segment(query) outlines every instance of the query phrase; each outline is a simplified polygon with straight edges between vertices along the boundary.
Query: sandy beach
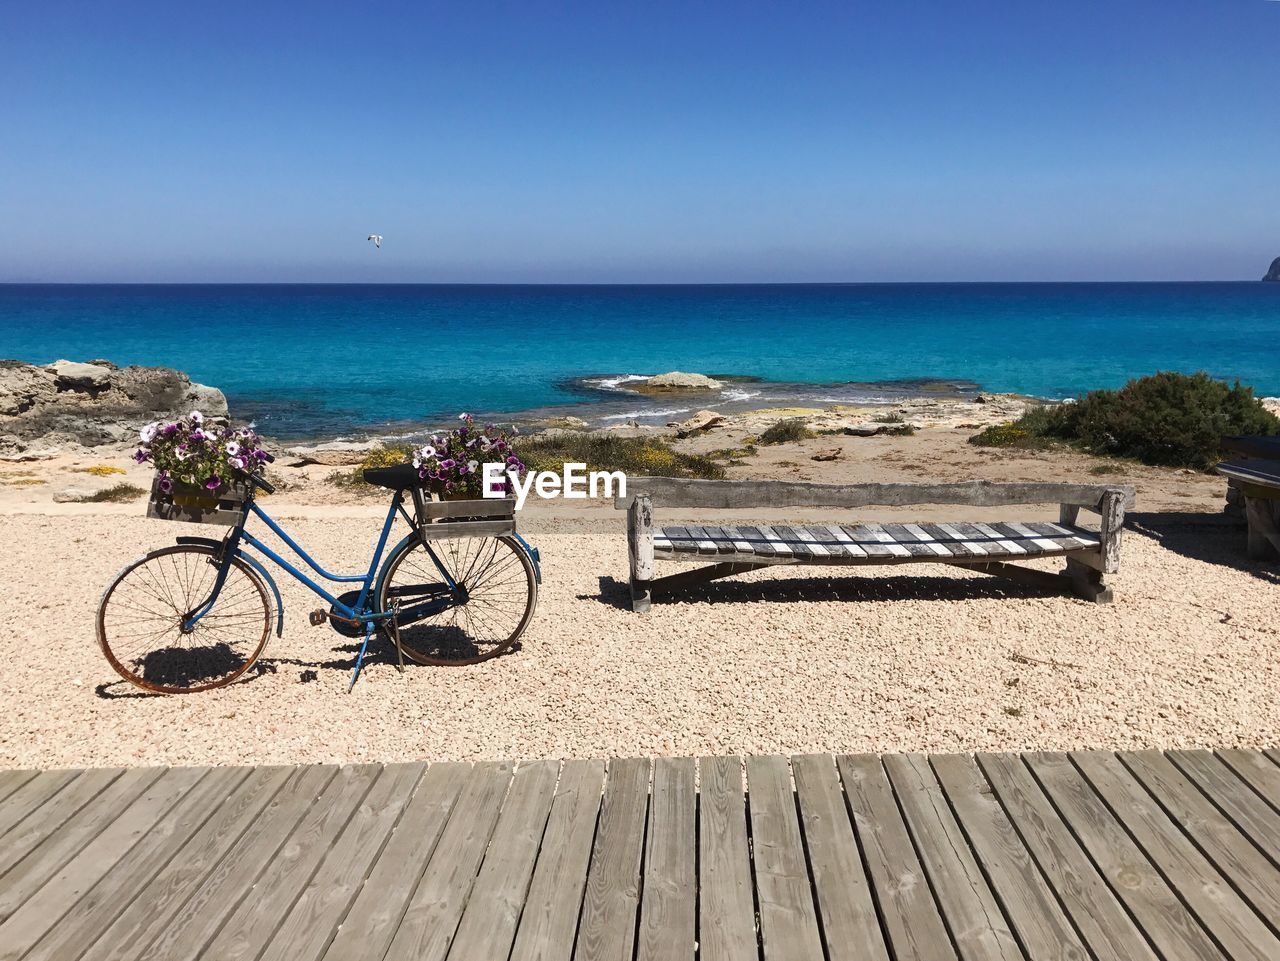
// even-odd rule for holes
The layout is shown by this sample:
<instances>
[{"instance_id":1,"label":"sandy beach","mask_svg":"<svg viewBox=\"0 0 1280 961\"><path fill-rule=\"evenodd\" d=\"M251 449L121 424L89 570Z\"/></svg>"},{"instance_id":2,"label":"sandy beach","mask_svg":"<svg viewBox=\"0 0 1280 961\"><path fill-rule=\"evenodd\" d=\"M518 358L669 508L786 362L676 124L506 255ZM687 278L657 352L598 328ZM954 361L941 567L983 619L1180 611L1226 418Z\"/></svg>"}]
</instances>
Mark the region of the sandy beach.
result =
<instances>
[{"instance_id":1,"label":"sandy beach","mask_svg":"<svg viewBox=\"0 0 1280 961\"><path fill-rule=\"evenodd\" d=\"M910 437L820 437L761 450L729 476L799 477L816 481L993 479L1133 483L1138 489L1111 606L1099 606L946 568L872 569L856 576L820 569L759 572L659 603L644 617L627 609L624 517L606 504L540 504L522 512L519 529L542 550L545 576L537 612L517 651L473 668L410 668L402 677L381 647L352 694L344 692L355 650L346 638L306 622L316 599L282 577L286 628L246 680L220 691L177 697L146 696L114 676L94 641L93 617L102 588L126 561L183 533L183 525L145 520L143 500L122 504L55 503L52 495L67 485L106 487L121 480L82 473L93 458L66 457L0 466L0 523L12 548L0 561L0 646L7 711L0 719L0 765L38 767L761 753L1244 746L1280 741L1274 568L1246 561L1242 530L1222 516L1224 481L1210 475L1145 467L1064 452L1025 452L972 447L969 427L935 426ZM339 569L363 566L373 540L383 498L351 494L323 481L333 467L282 468L289 486L268 505L321 560ZM1055 516L1050 507L995 510L943 508L858 512L860 519L1035 519ZM740 426L677 442L690 449L734 446ZM783 512L772 518L816 519L814 512ZM812 461L814 452L840 450L835 460ZM130 467L129 478L145 484L147 473Z\"/></svg>"}]
</instances>

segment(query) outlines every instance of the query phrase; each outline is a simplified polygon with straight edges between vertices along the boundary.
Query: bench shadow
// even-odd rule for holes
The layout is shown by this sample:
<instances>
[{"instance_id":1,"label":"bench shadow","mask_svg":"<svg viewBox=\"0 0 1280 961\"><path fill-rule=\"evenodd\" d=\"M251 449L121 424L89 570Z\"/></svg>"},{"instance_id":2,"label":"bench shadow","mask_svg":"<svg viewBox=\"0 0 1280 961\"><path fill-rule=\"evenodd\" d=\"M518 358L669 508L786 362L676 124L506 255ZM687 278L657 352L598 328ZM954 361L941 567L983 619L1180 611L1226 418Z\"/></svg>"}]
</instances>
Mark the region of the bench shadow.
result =
<instances>
[{"instance_id":1,"label":"bench shadow","mask_svg":"<svg viewBox=\"0 0 1280 961\"><path fill-rule=\"evenodd\" d=\"M968 578L938 576L902 575L872 578L846 574L749 581L725 579L702 585L663 590L654 596L654 607L677 602L706 604L806 601L859 601L866 602L911 600L949 602L975 599L1073 597L1069 592L1026 585L996 577ZM609 576L600 576L597 595L578 595L579 600L594 600L625 611L631 611L629 582Z\"/></svg>"},{"instance_id":2,"label":"bench shadow","mask_svg":"<svg viewBox=\"0 0 1280 961\"><path fill-rule=\"evenodd\" d=\"M1232 569L1271 583L1280 584L1280 567L1273 562L1251 560L1246 553L1246 525L1220 512L1141 512L1128 514L1125 525L1142 535L1152 538L1165 549L1187 558Z\"/></svg>"}]
</instances>

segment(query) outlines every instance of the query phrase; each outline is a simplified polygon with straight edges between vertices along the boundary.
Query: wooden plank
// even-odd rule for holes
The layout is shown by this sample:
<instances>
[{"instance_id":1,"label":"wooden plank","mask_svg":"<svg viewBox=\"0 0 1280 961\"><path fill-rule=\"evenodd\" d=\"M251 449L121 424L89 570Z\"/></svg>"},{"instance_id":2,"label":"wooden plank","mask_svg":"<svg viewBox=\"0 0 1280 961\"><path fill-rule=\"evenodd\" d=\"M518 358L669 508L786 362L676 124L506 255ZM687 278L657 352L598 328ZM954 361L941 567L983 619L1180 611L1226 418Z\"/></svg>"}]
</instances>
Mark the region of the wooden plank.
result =
<instances>
[{"instance_id":1,"label":"wooden plank","mask_svg":"<svg viewBox=\"0 0 1280 961\"><path fill-rule=\"evenodd\" d=\"M419 883L470 772L471 764L462 762L439 762L431 765L421 779L385 846L324 954L325 961L363 961L367 958L382 958L393 938L402 916Z\"/></svg>"},{"instance_id":2,"label":"wooden plank","mask_svg":"<svg viewBox=\"0 0 1280 961\"><path fill-rule=\"evenodd\" d=\"M600 810L605 773L604 762L596 760L569 760L563 765L512 952L510 961L562 961L571 957Z\"/></svg>"},{"instance_id":3,"label":"wooden plank","mask_svg":"<svg viewBox=\"0 0 1280 961\"><path fill-rule=\"evenodd\" d=\"M680 553L699 553L696 540L688 528L681 526L669 526L661 529L661 535L670 549Z\"/></svg>"},{"instance_id":4,"label":"wooden plank","mask_svg":"<svg viewBox=\"0 0 1280 961\"><path fill-rule=\"evenodd\" d=\"M860 853L833 758L829 755L794 756L791 761L803 830L828 961L888 961L889 955L879 924L869 881L863 869Z\"/></svg>"},{"instance_id":5,"label":"wooden plank","mask_svg":"<svg viewBox=\"0 0 1280 961\"><path fill-rule=\"evenodd\" d=\"M871 483L852 485L827 485L793 482L716 480L646 477L629 478L626 496L616 498L615 507L626 509L636 496L643 493L665 506L745 509L775 507L824 507L911 506L925 504L951 504L990 507L1020 504L1073 504L1096 511L1100 507L1103 494L1110 489L1122 492L1126 506L1133 506L1134 487L1124 486L1036 483L995 483L986 481L922 484L896 483Z\"/></svg>"},{"instance_id":6,"label":"wooden plank","mask_svg":"<svg viewBox=\"0 0 1280 961\"><path fill-rule=\"evenodd\" d=\"M970 756L950 755L931 757L932 767L963 830L1027 957L1032 961L1086 961L1090 954L1047 883L974 760Z\"/></svg>"},{"instance_id":7,"label":"wooden plank","mask_svg":"<svg viewBox=\"0 0 1280 961\"><path fill-rule=\"evenodd\" d=\"M760 915L761 939L765 961L823 958L822 945L808 872L787 758L774 756L754 756L747 759L747 775L752 833L752 848Z\"/></svg>"},{"instance_id":8,"label":"wooden plank","mask_svg":"<svg viewBox=\"0 0 1280 961\"><path fill-rule=\"evenodd\" d=\"M1159 961L1144 936L1018 756L979 754L977 761L1023 843L1034 858L1095 958L1131 961Z\"/></svg>"},{"instance_id":9,"label":"wooden plank","mask_svg":"<svg viewBox=\"0 0 1280 961\"><path fill-rule=\"evenodd\" d=\"M509 956L523 908L554 796L559 769L559 761L539 760L520 762L490 842L489 849L468 901L449 951L450 961L488 961Z\"/></svg>"},{"instance_id":10,"label":"wooden plank","mask_svg":"<svg viewBox=\"0 0 1280 961\"><path fill-rule=\"evenodd\" d=\"M1166 961L1216 961L1225 957L1144 855L1065 754L1029 754L1025 759L1038 780L1112 889L1130 911Z\"/></svg>"},{"instance_id":11,"label":"wooden plank","mask_svg":"<svg viewBox=\"0 0 1280 961\"><path fill-rule=\"evenodd\" d=\"M980 543L981 538L975 538L976 529L973 529L973 533L966 533L963 529L964 525L956 524L940 524L936 527L949 538L949 542L957 554L962 552L967 555L976 556L983 556L987 555L987 548Z\"/></svg>"},{"instance_id":12,"label":"wooden plank","mask_svg":"<svg viewBox=\"0 0 1280 961\"><path fill-rule=\"evenodd\" d=\"M838 756L837 763L850 809L880 910L883 928L896 961L956 961L957 956L898 808L889 780L878 756Z\"/></svg>"},{"instance_id":13,"label":"wooden plank","mask_svg":"<svg viewBox=\"0 0 1280 961\"><path fill-rule=\"evenodd\" d=\"M694 542L697 552L704 555L716 555L720 550L703 527L690 525L686 529L690 537L694 539Z\"/></svg>"},{"instance_id":14,"label":"wooden plank","mask_svg":"<svg viewBox=\"0 0 1280 961\"><path fill-rule=\"evenodd\" d=\"M297 768L257 817L222 856L209 863L193 864L190 872L186 857L170 866L176 869L172 879L181 882L185 897L167 904L166 881L169 880L164 872L148 887L158 889L158 903L153 910L142 910L143 919L131 918L130 926L143 928L149 937L113 940L104 957L167 959L195 955L248 893L256 878L271 861L296 825L332 781L338 769L332 766ZM140 907L152 909L154 905L143 902ZM133 915L133 905L126 916ZM184 944L188 953L181 953Z\"/></svg>"},{"instance_id":15,"label":"wooden plank","mask_svg":"<svg viewBox=\"0 0 1280 961\"><path fill-rule=\"evenodd\" d=\"M382 770L347 826L325 854L321 864L270 938L261 956L261 961L313 961L324 954L374 863L380 854L426 769L425 763L389 764Z\"/></svg>"},{"instance_id":16,"label":"wooden plank","mask_svg":"<svg viewBox=\"0 0 1280 961\"><path fill-rule=\"evenodd\" d=\"M845 553L852 557L866 557L866 552L844 529L836 524L825 525L825 530L829 532L829 536L839 542Z\"/></svg>"},{"instance_id":17,"label":"wooden plank","mask_svg":"<svg viewBox=\"0 0 1280 961\"><path fill-rule=\"evenodd\" d=\"M158 873L175 858L185 856L185 851L199 830L250 776L250 769L225 767L211 770L189 790L156 828L148 832L108 874L87 890L78 877L73 885L74 909L60 917L49 911L55 921L25 956L31 961L54 961L61 958L77 958L101 937L111 923L144 892ZM19 957L26 947L11 930L7 936L15 946L14 955ZM58 884L58 878L36 896L41 899ZM60 878L77 866L73 861L60 874ZM11 919L16 922L33 900Z\"/></svg>"},{"instance_id":18,"label":"wooden plank","mask_svg":"<svg viewBox=\"0 0 1280 961\"><path fill-rule=\"evenodd\" d=\"M209 875L240 842L250 849L254 842L244 842L245 831L260 823L266 830L281 823L273 816L275 808L283 806L282 792L292 783L300 790L318 791L333 773L332 768L308 775L307 769L280 768L256 769L206 823L188 845L145 886L82 955L82 961L135 958L156 937L165 930L171 920L189 899L216 882ZM52 960L60 957L56 952L49 955Z\"/></svg>"},{"instance_id":19,"label":"wooden plank","mask_svg":"<svg viewBox=\"0 0 1280 961\"><path fill-rule=\"evenodd\" d=\"M933 889L961 957L1018 961L1024 957L995 897L986 882L926 758L918 755L886 755L884 763L923 865L931 879Z\"/></svg>"},{"instance_id":20,"label":"wooden plank","mask_svg":"<svg viewBox=\"0 0 1280 961\"><path fill-rule=\"evenodd\" d=\"M657 542L653 525L652 504L646 495L641 494L635 498L628 510L627 529L630 578L630 588L633 610L640 613L650 611L651 599L647 585L653 576Z\"/></svg>"},{"instance_id":21,"label":"wooden plank","mask_svg":"<svg viewBox=\"0 0 1280 961\"><path fill-rule=\"evenodd\" d=\"M755 961L759 957L754 908L743 782L742 759L738 757L719 757L700 760L699 851L699 956L702 961Z\"/></svg>"},{"instance_id":22,"label":"wooden plank","mask_svg":"<svg viewBox=\"0 0 1280 961\"><path fill-rule=\"evenodd\" d=\"M694 958L696 950L695 899L690 896L696 889L696 808L695 763L692 758L659 758L654 761L652 797L645 852L644 873L636 956L637 961L674 961Z\"/></svg>"},{"instance_id":23,"label":"wooden plank","mask_svg":"<svg viewBox=\"0 0 1280 961\"><path fill-rule=\"evenodd\" d=\"M1217 869L1264 919L1270 918L1273 931L1280 922L1280 873L1272 862L1219 811L1164 755L1157 751L1142 751L1118 756L1133 776L1142 782L1164 811L1214 864Z\"/></svg>"},{"instance_id":24,"label":"wooden plank","mask_svg":"<svg viewBox=\"0 0 1280 961\"><path fill-rule=\"evenodd\" d=\"M50 834L22 860L5 873L0 882L0 920L7 918L29 897L76 855L107 825L117 818L148 789L166 769L160 768L139 768L125 771ZM39 817L39 811L31 817Z\"/></svg>"},{"instance_id":25,"label":"wooden plank","mask_svg":"<svg viewBox=\"0 0 1280 961\"><path fill-rule=\"evenodd\" d=\"M772 556L777 553L768 541L760 528L753 526L739 526L738 531L745 536L752 548L750 553L765 556Z\"/></svg>"},{"instance_id":26,"label":"wooden plank","mask_svg":"<svg viewBox=\"0 0 1280 961\"><path fill-rule=\"evenodd\" d=\"M723 528L728 536L733 546L735 552L742 553L754 553L755 547L748 539L747 529L733 526Z\"/></svg>"},{"instance_id":27,"label":"wooden plank","mask_svg":"<svg viewBox=\"0 0 1280 961\"><path fill-rule=\"evenodd\" d=\"M1280 941L1212 866L1210 862L1169 819L1114 755L1103 752L1072 752L1071 758L1163 875L1231 958L1253 961L1273 961L1280 956Z\"/></svg>"},{"instance_id":28,"label":"wooden plank","mask_svg":"<svg viewBox=\"0 0 1280 961\"><path fill-rule=\"evenodd\" d=\"M206 892L204 886L179 912L161 936L141 956L148 961L201 956L229 960L256 956L309 879L331 841L343 828L378 773L376 765L343 766L332 777L320 795L296 799L296 804L282 820L288 827L268 836L245 834L255 842L252 848L243 847L243 864L234 854L215 869L213 891ZM229 861L238 869L224 872Z\"/></svg>"},{"instance_id":29,"label":"wooden plank","mask_svg":"<svg viewBox=\"0 0 1280 961\"><path fill-rule=\"evenodd\" d=\"M1255 793L1238 775L1210 751L1171 751L1166 754L1182 772L1197 784L1199 788L1275 866L1280 867L1280 814Z\"/></svg>"},{"instance_id":30,"label":"wooden plank","mask_svg":"<svg viewBox=\"0 0 1280 961\"><path fill-rule=\"evenodd\" d=\"M812 544L808 543L808 537L799 529L784 525L775 525L774 530L796 557L807 559L817 557L818 553Z\"/></svg>"},{"instance_id":31,"label":"wooden plank","mask_svg":"<svg viewBox=\"0 0 1280 961\"><path fill-rule=\"evenodd\" d=\"M1216 752L1218 757L1225 763L1260 796L1266 800L1275 810L1280 811L1280 767L1261 752L1236 749L1224 749Z\"/></svg>"},{"instance_id":32,"label":"wooden plank","mask_svg":"<svg viewBox=\"0 0 1280 961\"><path fill-rule=\"evenodd\" d=\"M772 526L760 525L758 529L766 540L773 553L783 556L795 556L796 552Z\"/></svg>"},{"instance_id":33,"label":"wooden plank","mask_svg":"<svg viewBox=\"0 0 1280 961\"><path fill-rule=\"evenodd\" d=\"M477 764L472 769L388 950L385 961L437 961L445 957L470 894L512 778L512 763L504 761Z\"/></svg>"},{"instance_id":34,"label":"wooden plank","mask_svg":"<svg viewBox=\"0 0 1280 961\"><path fill-rule=\"evenodd\" d=\"M623 759L609 761L602 804L584 900L575 957L579 961L631 961L634 953L636 923L639 901L641 864L649 799L650 763L648 759Z\"/></svg>"},{"instance_id":35,"label":"wooden plank","mask_svg":"<svg viewBox=\"0 0 1280 961\"><path fill-rule=\"evenodd\" d=\"M32 809L4 835L0 851L0 878L38 847L46 839L60 830L65 823L93 801L125 772L120 768L86 770L62 789L51 793L45 801ZM139 775L135 775L129 784L135 784ZM0 911L0 921L6 915Z\"/></svg>"},{"instance_id":36,"label":"wooden plank","mask_svg":"<svg viewBox=\"0 0 1280 961\"><path fill-rule=\"evenodd\" d=\"M912 555L918 557L933 557L937 556L929 545L921 541L916 534L908 530L906 526L901 524L884 524L883 529L895 542L903 547Z\"/></svg>"},{"instance_id":37,"label":"wooden plank","mask_svg":"<svg viewBox=\"0 0 1280 961\"><path fill-rule=\"evenodd\" d=\"M716 545L719 552L726 553L735 553L736 549L730 532L721 526L707 526L705 529L708 534Z\"/></svg>"},{"instance_id":38,"label":"wooden plank","mask_svg":"<svg viewBox=\"0 0 1280 961\"><path fill-rule=\"evenodd\" d=\"M35 770L23 769L9 769L0 771L0 807L2 807L5 800L18 789L36 777L39 773Z\"/></svg>"},{"instance_id":39,"label":"wooden plank","mask_svg":"<svg viewBox=\"0 0 1280 961\"><path fill-rule=\"evenodd\" d=\"M129 791L120 804L106 805L109 787L96 802L84 808L86 845L56 873L40 870L22 876L21 867L7 876L3 884L4 898L24 901L0 927L0 958L17 960L54 928L67 911L83 911L82 897L110 874L109 883L117 889L127 887L131 864L119 865L140 843L144 850L166 834L157 824L203 780L209 769L201 768L135 769L146 775L136 782L144 788L141 792ZM127 774L114 783L123 787ZM50 838L46 845L52 845L56 838Z\"/></svg>"}]
</instances>

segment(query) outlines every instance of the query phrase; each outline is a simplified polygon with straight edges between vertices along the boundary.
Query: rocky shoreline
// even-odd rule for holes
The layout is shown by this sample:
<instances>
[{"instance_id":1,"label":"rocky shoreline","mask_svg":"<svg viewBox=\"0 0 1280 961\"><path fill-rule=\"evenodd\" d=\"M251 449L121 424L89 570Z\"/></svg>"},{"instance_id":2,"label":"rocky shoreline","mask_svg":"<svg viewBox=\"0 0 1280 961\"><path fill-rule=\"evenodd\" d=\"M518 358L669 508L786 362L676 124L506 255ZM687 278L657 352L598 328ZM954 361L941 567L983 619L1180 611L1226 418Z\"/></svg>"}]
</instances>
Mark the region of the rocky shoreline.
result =
<instances>
[{"instance_id":1,"label":"rocky shoreline","mask_svg":"<svg viewBox=\"0 0 1280 961\"><path fill-rule=\"evenodd\" d=\"M34 459L41 455L95 448L122 448L134 445L140 428L151 421L173 418L197 408L214 421L229 417L227 401L221 390L192 382L186 374L165 367L119 366L105 359L80 362L61 360L45 366L10 360L0 360L0 456Z\"/></svg>"}]
</instances>

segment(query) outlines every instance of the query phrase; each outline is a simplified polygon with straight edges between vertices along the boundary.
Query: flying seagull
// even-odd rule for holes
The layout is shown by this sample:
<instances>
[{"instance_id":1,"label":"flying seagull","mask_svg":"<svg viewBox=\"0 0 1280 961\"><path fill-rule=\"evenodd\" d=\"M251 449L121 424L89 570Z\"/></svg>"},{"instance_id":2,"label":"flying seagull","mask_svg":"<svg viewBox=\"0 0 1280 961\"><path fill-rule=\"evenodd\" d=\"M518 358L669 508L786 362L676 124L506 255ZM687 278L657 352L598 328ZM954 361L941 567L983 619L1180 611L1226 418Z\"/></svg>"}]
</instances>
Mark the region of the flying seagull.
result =
<instances>
[{"instance_id":1,"label":"flying seagull","mask_svg":"<svg viewBox=\"0 0 1280 961\"><path fill-rule=\"evenodd\" d=\"M382 240L382 235L376 234L370 234L367 239L374 242L376 248L380 249L381 244Z\"/></svg>"}]
</instances>

